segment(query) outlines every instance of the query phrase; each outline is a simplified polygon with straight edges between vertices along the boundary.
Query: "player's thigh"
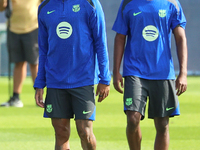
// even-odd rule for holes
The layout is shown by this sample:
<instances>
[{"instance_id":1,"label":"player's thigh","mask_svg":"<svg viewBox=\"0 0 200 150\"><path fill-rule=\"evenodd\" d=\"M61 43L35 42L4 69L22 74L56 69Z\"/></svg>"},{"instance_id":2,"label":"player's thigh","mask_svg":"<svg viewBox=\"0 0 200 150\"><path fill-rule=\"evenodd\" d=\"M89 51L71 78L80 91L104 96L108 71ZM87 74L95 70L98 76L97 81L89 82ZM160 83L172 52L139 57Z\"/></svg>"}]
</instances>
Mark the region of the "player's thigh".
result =
<instances>
[{"instance_id":1,"label":"player's thigh","mask_svg":"<svg viewBox=\"0 0 200 150\"><path fill-rule=\"evenodd\" d=\"M51 118L52 125L54 128L56 132L60 132L61 129L61 131L64 130L68 130L69 133L70 131L70 119L66 119L56 118Z\"/></svg>"},{"instance_id":2,"label":"player's thigh","mask_svg":"<svg viewBox=\"0 0 200 150\"><path fill-rule=\"evenodd\" d=\"M95 120L96 111L95 100L94 86L93 85L91 86L87 86L71 89L69 91L72 96L72 105L75 116L75 120L79 119L88 120Z\"/></svg>"}]
</instances>

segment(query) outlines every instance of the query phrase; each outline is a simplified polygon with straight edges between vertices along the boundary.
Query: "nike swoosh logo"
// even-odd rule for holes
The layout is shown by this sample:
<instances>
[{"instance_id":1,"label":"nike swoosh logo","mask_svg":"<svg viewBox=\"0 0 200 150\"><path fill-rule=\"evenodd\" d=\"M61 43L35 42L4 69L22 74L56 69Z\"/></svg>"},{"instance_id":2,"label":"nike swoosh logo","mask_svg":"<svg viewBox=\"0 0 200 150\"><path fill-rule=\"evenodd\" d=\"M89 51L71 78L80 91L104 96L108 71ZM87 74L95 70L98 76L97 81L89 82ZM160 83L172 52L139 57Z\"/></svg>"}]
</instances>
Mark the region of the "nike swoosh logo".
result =
<instances>
[{"instance_id":1,"label":"nike swoosh logo","mask_svg":"<svg viewBox=\"0 0 200 150\"><path fill-rule=\"evenodd\" d=\"M172 108L166 108L166 111L168 111L174 108L175 107L170 107Z\"/></svg>"},{"instance_id":2,"label":"nike swoosh logo","mask_svg":"<svg viewBox=\"0 0 200 150\"><path fill-rule=\"evenodd\" d=\"M47 11L47 14L50 14L54 12L56 10L51 10L53 11Z\"/></svg>"},{"instance_id":3,"label":"nike swoosh logo","mask_svg":"<svg viewBox=\"0 0 200 150\"><path fill-rule=\"evenodd\" d=\"M91 112L92 111L83 111L83 114L87 114Z\"/></svg>"},{"instance_id":4,"label":"nike swoosh logo","mask_svg":"<svg viewBox=\"0 0 200 150\"><path fill-rule=\"evenodd\" d=\"M133 13L133 16L136 16L140 14L141 13L143 12L139 12L137 13Z\"/></svg>"}]
</instances>

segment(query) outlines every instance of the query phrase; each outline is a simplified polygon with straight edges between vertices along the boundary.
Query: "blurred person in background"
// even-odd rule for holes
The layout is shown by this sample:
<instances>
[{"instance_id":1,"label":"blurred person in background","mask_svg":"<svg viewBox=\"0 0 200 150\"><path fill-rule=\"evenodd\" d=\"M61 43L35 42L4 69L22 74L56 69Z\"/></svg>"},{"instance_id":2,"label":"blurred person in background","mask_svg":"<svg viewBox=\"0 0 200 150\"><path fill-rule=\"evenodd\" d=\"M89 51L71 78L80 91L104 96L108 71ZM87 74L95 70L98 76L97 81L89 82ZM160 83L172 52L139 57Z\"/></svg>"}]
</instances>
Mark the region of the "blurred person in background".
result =
<instances>
[{"instance_id":1,"label":"blurred person in background","mask_svg":"<svg viewBox=\"0 0 200 150\"><path fill-rule=\"evenodd\" d=\"M9 61L15 64L13 74L13 94L7 102L1 104L0 106L5 107L13 106L16 107L23 107L23 103L20 99L20 94L22 90L23 82L26 77L27 73L27 63L29 63L31 75L34 83L37 74L38 68L38 56L39 58L38 49L38 30L37 13L38 7L42 0L0 0L0 11L5 11L6 9L10 9L11 14L9 18L8 17L7 29L8 27L7 34L7 45L9 56Z\"/></svg>"}]
</instances>

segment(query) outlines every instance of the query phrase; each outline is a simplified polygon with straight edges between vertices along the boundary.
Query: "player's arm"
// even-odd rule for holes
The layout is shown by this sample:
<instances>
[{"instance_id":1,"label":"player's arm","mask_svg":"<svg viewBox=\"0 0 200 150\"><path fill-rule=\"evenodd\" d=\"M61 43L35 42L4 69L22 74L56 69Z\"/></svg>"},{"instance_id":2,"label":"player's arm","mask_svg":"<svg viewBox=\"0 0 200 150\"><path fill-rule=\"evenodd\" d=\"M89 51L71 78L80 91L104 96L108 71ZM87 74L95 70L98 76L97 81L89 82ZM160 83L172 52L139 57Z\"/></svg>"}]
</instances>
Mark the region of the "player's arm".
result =
<instances>
[{"instance_id":1,"label":"player's arm","mask_svg":"<svg viewBox=\"0 0 200 150\"><path fill-rule=\"evenodd\" d=\"M41 20L40 21L40 16L38 20L39 25L38 32L38 37L39 53L39 63L37 77L36 76L34 87L37 88L44 88L46 85L46 75L45 66L47 58L48 46L48 35L47 30L45 26Z\"/></svg>"},{"instance_id":2,"label":"player's arm","mask_svg":"<svg viewBox=\"0 0 200 150\"><path fill-rule=\"evenodd\" d=\"M176 83L177 95L181 95L182 93L186 91L187 87L187 61L188 57L187 42L185 31L181 26L177 26L173 31L175 39L177 51L177 53L179 64L180 71L178 76L176 80Z\"/></svg>"},{"instance_id":3,"label":"player's arm","mask_svg":"<svg viewBox=\"0 0 200 150\"><path fill-rule=\"evenodd\" d=\"M100 102L108 96L110 89L110 83L111 77L109 69L109 60L108 56L107 43L106 30L104 14L100 3L99 1L93 1L94 3L94 7L95 7L94 11L90 16L90 27L93 35L94 41L94 45L95 51L97 55L98 64L100 73L99 76L100 80L96 90L96 96L99 95L98 102Z\"/></svg>"},{"instance_id":4,"label":"player's arm","mask_svg":"<svg viewBox=\"0 0 200 150\"><path fill-rule=\"evenodd\" d=\"M113 83L114 87L119 93L123 93L123 89L122 89L124 86L122 75L120 73L120 68L122 60L122 58L124 54L125 45L126 41L126 38L129 33L129 26L125 16L127 16L126 15L123 10L124 10L126 4L127 3L123 0L120 5L117 15L117 16L113 25L112 30L113 30L117 33L116 34L114 42L114 54L113 71Z\"/></svg>"},{"instance_id":5,"label":"player's arm","mask_svg":"<svg viewBox=\"0 0 200 150\"><path fill-rule=\"evenodd\" d=\"M7 5L7 0L0 0L0 11L4 11L6 9Z\"/></svg>"},{"instance_id":6,"label":"player's arm","mask_svg":"<svg viewBox=\"0 0 200 150\"><path fill-rule=\"evenodd\" d=\"M114 56L113 73L113 83L114 87L118 92L123 93L123 90L122 91L121 87L123 88L123 79L120 73L120 67L124 51L125 43L126 39L126 35L121 34L117 33L116 34L114 44Z\"/></svg>"},{"instance_id":7,"label":"player's arm","mask_svg":"<svg viewBox=\"0 0 200 150\"><path fill-rule=\"evenodd\" d=\"M99 73L100 83L103 84L109 85L110 83L111 78L109 68L109 59L108 55L107 42L106 29L104 13L102 9L101 5L99 1L93 1L94 3L95 10L93 14L90 17L90 23L94 40L94 45L95 51L97 55L99 68L100 74Z\"/></svg>"},{"instance_id":8,"label":"player's arm","mask_svg":"<svg viewBox=\"0 0 200 150\"><path fill-rule=\"evenodd\" d=\"M109 94L110 89L110 85L103 84L99 83L97 86L96 93L96 95L99 95L98 102L100 102L106 98Z\"/></svg>"},{"instance_id":9,"label":"player's arm","mask_svg":"<svg viewBox=\"0 0 200 150\"><path fill-rule=\"evenodd\" d=\"M43 92L44 94L43 89L36 88L35 93L35 98L36 104L40 107L44 108L43 94Z\"/></svg>"},{"instance_id":10,"label":"player's arm","mask_svg":"<svg viewBox=\"0 0 200 150\"><path fill-rule=\"evenodd\" d=\"M44 106L43 101L43 96L42 98L43 93L43 89L46 85L46 75L45 66L47 58L48 46L48 36L47 29L44 23L43 22L42 18L40 16L38 12L38 22L39 26L38 31L38 36L39 54L39 64L37 76L34 83L34 87L36 90L35 95L35 99L38 106L42 107Z\"/></svg>"}]
</instances>

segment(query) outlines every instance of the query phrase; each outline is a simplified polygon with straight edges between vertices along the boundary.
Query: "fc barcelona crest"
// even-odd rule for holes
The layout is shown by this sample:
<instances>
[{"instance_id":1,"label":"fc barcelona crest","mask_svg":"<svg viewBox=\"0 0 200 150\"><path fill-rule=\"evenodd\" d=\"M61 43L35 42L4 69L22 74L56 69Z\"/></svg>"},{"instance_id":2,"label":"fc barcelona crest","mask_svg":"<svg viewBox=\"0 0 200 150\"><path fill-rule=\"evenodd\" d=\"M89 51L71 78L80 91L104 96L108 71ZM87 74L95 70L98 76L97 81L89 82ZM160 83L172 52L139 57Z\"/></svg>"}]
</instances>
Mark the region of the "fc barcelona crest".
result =
<instances>
[{"instance_id":1,"label":"fc barcelona crest","mask_svg":"<svg viewBox=\"0 0 200 150\"><path fill-rule=\"evenodd\" d=\"M75 12L81 11L80 10L80 4L76 4L78 5L73 5L72 11L73 10Z\"/></svg>"},{"instance_id":2,"label":"fc barcelona crest","mask_svg":"<svg viewBox=\"0 0 200 150\"><path fill-rule=\"evenodd\" d=\"M49 103L46 107L46 111L49 113L51 113L53 108L52 107L51 103L50 105Z\"/></svg>"},{"instance_id":3,"label":"fc barcelona crest","mask_svg":"<svg viewBox=\"0 0 200 150\"><path fill-rule=\"evenodd\" d=\"M162 18L166 16L166 10L159 10L159 13L158 13L161 18L162 16Z\"/></svg>"},{"instance_id":4,"label":"fc barcelona crest","mask_svg":"<svg viewBox=\"0 0 200 150\"><path fill-rule=\"evenodd\" d=\"M128 106L132 105L132 98L127 98L125 102L126 105Z\"/></svg>"}]
</instances>

